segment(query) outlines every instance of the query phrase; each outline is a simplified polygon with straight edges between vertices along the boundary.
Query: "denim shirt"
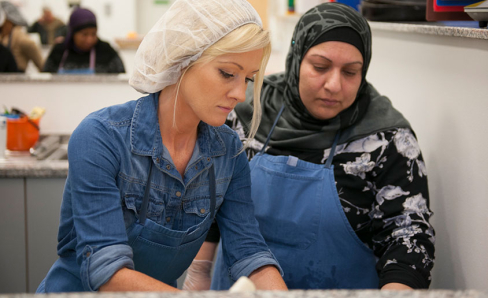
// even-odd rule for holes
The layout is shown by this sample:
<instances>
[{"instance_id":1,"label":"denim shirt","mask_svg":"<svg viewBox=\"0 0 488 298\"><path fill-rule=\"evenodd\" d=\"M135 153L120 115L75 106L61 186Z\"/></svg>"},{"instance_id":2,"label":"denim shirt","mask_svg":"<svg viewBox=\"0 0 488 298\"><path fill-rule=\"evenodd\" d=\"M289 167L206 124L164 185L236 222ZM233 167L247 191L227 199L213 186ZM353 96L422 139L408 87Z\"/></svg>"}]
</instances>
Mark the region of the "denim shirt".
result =
<instances>
[{"instance_id":1,"label":"denim shirt","mask_svg":"<svg viewBox=\"0 0 488 298\"><path fill-rule=\"evenodd\" d=\"M170 229L184 231L201 222L210 211L209 176L200 174L213 163L216 177L217 210L216 219L221 231L225 261L232 279L236 280L241 276L247 276L263 265L274 265L281 270L276 260L265 243L259 231L250 194L250 170L245 154L238 154L242 145L237 134L227 126L213 127L201 122L198 128L197 142L182 179L162 141L157 115L159 94L155 93L131 102L102 109L87 116L72 134L68 148L69 172L63 196L58 242L58 254L60 258L50 271L56 272L56 265L80 280L81 289L74 285L61 285L46 287L46 291L94 291L110 279L113 274L123 267L134 269L134 265L126 231L137 219L141 205L150 164L154 162L147 215L151 220ZM45 284L56 285L55 277L48 274Z\"/></svg>"}]
</instances>

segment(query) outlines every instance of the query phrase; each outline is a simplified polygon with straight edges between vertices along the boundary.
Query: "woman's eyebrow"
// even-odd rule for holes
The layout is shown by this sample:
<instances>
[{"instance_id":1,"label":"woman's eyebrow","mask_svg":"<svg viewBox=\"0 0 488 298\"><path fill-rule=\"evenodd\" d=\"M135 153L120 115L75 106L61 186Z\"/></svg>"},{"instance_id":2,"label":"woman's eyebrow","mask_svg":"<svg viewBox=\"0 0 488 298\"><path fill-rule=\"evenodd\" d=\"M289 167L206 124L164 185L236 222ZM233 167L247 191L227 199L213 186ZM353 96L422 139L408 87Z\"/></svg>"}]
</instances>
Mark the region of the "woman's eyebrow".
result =
<instances>
[{"instance_id":1,"label":"woman's eyebrow","mask_svg":"<svg viewBox=\"0 0 488 298\"><path fill-rule=\"evenodd\" d=\"M228 63L236 65L239 69L244 70L243 66L242 66L239 64L235 62L227 61L217 61L220 63ZM252 73L255 73L259 71L259 68L258 70L252 71Z\"/></svg>"},{"instance_id":2,"label":"woman's eyebrow","mask_svg":"<svg viewBox=\"0 0 488 298\"><path fill-rule=\"evenodd\" d=\"M330 62L334 62L332 60L322 55L318 54L312 54L311 57L317 57L322 58ZM360 61L355 61L347 63L343 64L345 65L347 65L356 64L362 65L364 64Z\"/></svg>"}]
</instances>

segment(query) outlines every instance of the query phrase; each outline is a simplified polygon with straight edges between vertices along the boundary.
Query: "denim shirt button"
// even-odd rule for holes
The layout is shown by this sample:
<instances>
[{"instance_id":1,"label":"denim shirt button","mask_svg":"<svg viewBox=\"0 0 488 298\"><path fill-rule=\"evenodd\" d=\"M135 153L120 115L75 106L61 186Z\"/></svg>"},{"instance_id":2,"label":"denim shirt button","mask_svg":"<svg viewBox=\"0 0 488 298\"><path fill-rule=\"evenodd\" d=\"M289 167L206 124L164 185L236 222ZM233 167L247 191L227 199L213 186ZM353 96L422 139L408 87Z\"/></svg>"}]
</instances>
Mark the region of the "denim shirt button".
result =
<instances>
[{"instance_id":1,"label":"denim shirt button","mask_svg":"<svg viewBox=\"0 0 488 298\"><path fill-rule=\"evenodd\" d=\"M203 207L201 210L200 208L200 213L203 214L205 213L205 209Z\"/></svg>"},{"instance_id":2,"label":"denim shirt button","mask_svg":"<svg viewBox=\"0 0 488 298\"><path fill-rule=\"evenodd\" d=\"M166 220L166 222L170 222L171 218L169 217L167 217Z\"/></svg>"},{"instance_id":3,"label":"denim shirt button","mask_svg":"<svg viewBox=\"0 0 488 298\"><path fill-rule=\"evenodd\" d=\"M166 167L167 170L170 170L171 168L170 164L169 166L168 164Z\"/></svg>"},{"instance_id":4,"label":"denim shirt button","mask_svg":"<svg viewBox=\"0 0 488 298\"><path fill-rule=\"evenodd\" d=\"M90 258L91 252L87 252L86 255L87 259L89 256Z\"/></svg>"},{"instance_id":5,"label":"denim shirt button","mask_svg":"<svg viewBox=\"0 0 488 298\"><path fill-rule=\"evenodd\" d=\"M181 192L179 191L177 191L176 194L177 197L180 197L181 196Z\"/></svg>"},{"instance_id":6,"label":"denim shirt button","mask_svg":"<svg viewBox=\"0 0 488 298\"><path fill-rule=\"evenodd\" d=\"M211 158L208 157L207 160L209 163L211 160Z\"/></svg>"},{"instance_id":7,"label":"denim shirt button","mask_svg":"<svg viewBox=\"0 0 488 298\"><path fill-rule=\"evenodd\" d=\"M198 170L198 166L195 166L195 170Z\"/></svg>"},{"instance_id":8,"label":"denim shirt button","mask_svg":"<svg viewBox=\"0 0 488 298\"><path fill-rule=\"evenodd\" d=\"M160 161L160 159L158 158L156 158L156 162L159 163Z\"/></svg>"}]
</instances>

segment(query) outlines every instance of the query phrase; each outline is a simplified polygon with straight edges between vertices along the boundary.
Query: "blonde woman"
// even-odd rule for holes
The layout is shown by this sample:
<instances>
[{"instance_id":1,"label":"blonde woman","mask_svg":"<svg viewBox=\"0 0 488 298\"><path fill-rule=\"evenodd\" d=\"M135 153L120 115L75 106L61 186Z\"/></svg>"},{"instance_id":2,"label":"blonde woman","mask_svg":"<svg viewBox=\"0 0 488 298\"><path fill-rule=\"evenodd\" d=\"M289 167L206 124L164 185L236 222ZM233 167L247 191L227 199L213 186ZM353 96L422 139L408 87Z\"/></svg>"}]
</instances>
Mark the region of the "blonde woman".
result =
<instances>
[{"instance_id":1,"label":"blonde woman","mask_svg":"<svg viewBox=\"0 0 488 298\"><path fill-rule=\"evenodd\" d=\"M69 172L62 203L57 260L36 292L99 291L176 291L176 280L191 263L204 240L214 217L221 228L226 263L233 279L248 275L258 289L285 290L280 267L260 235L250 196L250 170L238 135L224 124L227 116L238 102L244 101L248 82L255 81L255 95L259 96L265 67L270 53L269 35L262 28L259 16L246 0L177 0L146 36L136 54L136 65L130 83L136 90L150 94L138 100L100 110L89 115L72 134L69 146ZM256 106L251 135L255 133L258 123L260 107Z\"/></svg>"}]
</instances>

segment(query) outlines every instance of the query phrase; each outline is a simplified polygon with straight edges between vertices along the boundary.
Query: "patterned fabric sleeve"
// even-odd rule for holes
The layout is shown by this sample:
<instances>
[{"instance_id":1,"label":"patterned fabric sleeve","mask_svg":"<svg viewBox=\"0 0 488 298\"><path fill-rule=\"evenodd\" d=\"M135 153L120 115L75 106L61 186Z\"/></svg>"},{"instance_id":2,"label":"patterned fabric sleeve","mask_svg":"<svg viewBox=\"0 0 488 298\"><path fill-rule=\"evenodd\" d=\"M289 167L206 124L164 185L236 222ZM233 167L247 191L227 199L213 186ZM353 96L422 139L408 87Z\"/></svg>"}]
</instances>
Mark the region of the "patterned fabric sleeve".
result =
<instances>
[{"instance_id":1,"label":"patterned fabric sleeve","mask_svg":"<svg viewBox=\"0 0 488 298\"><path fill-rule=\"evenodd\" d=\"M414 288L428 288L431 280L430 274L434 261L434 230L428 220L432 214L429 208L429 199L426 172L425 166L417 140L411 131L407 129L397 129L385 138L389 144L381 148L382 153L378 157L372 171L368 174L366 191L372 191L376 198L370 213L372 238L370 244L378 257L377 268L380 279L380 287L388 283L395 282L405 284Z\"/></svg>"}]
</instances>

